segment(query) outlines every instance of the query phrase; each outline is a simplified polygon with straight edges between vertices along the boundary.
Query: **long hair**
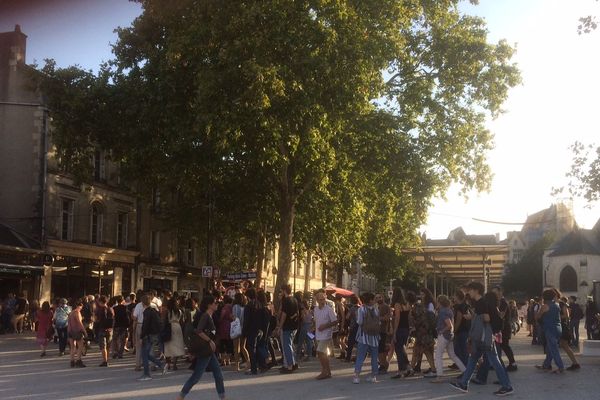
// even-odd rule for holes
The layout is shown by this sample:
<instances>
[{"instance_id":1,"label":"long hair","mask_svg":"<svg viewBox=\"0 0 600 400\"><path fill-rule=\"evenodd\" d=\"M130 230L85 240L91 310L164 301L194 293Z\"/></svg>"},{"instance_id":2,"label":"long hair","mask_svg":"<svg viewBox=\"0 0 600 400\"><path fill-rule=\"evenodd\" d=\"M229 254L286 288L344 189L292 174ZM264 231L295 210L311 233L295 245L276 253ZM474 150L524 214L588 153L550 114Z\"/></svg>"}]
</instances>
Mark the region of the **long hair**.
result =
<instances>
[{"instance_id":1,"label":"long hair","mask_svg":"<svg viewBox=\"0 0 600 400\"><path fill-rule=\"evenodd\" d=\"M433 295L429 289L425 288L421 288L421 293L423 294L422 303L426 308L430 302L435 307L436 304Z\"/></svg>"},{"instance_id":2,"label":"long hair","mask_svg":"<svg viewBox=\"0 0 600 400\"><path fill-rule=\"evenodd\" d=\"M393 291L392 299L391 300L391 304L393 305L397 304L406 305L406 301L402 288L396 287Z\"/></svg>"}]
</instances>

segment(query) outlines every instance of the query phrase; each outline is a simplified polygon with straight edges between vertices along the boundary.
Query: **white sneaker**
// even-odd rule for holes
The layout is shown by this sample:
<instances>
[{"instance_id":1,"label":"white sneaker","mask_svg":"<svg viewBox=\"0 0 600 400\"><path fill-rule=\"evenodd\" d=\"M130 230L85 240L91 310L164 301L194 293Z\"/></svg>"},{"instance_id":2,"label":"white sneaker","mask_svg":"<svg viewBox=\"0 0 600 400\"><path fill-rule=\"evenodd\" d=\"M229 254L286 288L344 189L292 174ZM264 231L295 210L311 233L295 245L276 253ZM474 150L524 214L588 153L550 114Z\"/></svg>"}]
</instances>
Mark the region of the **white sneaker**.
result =
<instances>
[{"instance_id":1,"label":"white sneaker","mask_svg":"<svg viewBox=\"0 0 600 400\"><path fill-rule=\"evenodd\" d=\"M147 375L143 375L142 377L138 378L138 381L147 381L152 380L152 377Z\"/></svg>"},{"instance_id":2,"label":"white sneaker","mask_svg":"<svg viewBox=\"0 0 600 400\"><path fill-rule=\"evenodd\" d=\"M370 382L373 383L377 383L378 381L376 376L374 376L370 378Z\"/></svg>"},{"instance_id":3,"label":"white sneaker","mask_svg":"<svg viewBox=\"0 0 600 400\"><path fill-rule=\"evenodd\" d=\"M360 382L360 378L358 377L354 377L352 382L354 383L352 384L359 384Z\"/></svg>"}]
</instances>

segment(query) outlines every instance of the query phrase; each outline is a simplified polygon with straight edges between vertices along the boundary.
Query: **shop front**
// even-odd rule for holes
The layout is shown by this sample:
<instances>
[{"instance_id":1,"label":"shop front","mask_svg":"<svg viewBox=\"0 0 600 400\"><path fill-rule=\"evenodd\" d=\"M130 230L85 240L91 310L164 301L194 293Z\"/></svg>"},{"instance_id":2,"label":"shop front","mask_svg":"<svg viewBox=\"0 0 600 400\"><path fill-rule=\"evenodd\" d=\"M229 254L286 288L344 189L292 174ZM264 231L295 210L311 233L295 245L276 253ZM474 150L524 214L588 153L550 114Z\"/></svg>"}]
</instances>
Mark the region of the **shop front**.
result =
<instances>
[{"instance_id":1,"label":"shop front","mask_svg":"<svg viewBox=\"0 0 600 400\"><path fill-rule=\"evenodd\" d=\"M4 299L10 293L16 294L23 293L28 300L39 299L42 285L42 277L44 276L46 269L43 264L44 260L44 256L41 252L27 253L19 249L15 249L12 251L4 250L0 250L0 299Z\"/></svg>"},{"instance_id":2,"label":"shop front","mask_svg":"<svg viewBox=\"0 0 600 400\"><path fill-rule=\"evenodd\" d=\"M146 264L141 262L138 266L138 274L137 287L145 291L152 290L156 290L159 294L167 290L171 292L174 292L178 290L178 281L179 273L178 269L172 266Z\"/></svg>"}]
</instances>

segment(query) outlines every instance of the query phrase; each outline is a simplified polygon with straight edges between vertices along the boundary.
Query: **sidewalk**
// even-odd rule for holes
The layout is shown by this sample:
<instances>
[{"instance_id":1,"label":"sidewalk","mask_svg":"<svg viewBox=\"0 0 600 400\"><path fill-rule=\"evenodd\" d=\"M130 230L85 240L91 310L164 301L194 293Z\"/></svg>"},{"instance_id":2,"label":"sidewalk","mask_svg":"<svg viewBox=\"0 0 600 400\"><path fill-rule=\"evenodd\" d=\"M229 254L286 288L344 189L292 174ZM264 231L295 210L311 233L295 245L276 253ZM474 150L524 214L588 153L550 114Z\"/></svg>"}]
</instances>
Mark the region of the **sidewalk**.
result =
<instances>
[{"instance_id":1,"label":"sidewalk","mask_svg":"<svg viewBox=\"0 0 600 400\"><path fill-rule=\"evenodd\" d=\"M124 359L113 362L109 368L99 368L100 360L98 350L94 349L83 359L88 368L70 369L68 356L58 357L57 345L51 344L46 358L40 358L33 334L19 335L0 335L0 400L41 400L66 399L87 400L174 399L191 372L184 367L178 371L163 376L155 375L154 381L138 382L139 372L133 372L134 360L129 353ZM302 364L296 374L281 375L275 371L253 377L224 369L227 398L248 400L259 399L305 400L310 399L335 400L358 399L392 399L413 400L470 398L496 398L492 394L498 387L492 384L496 375L491 371L488 386L471 385L469 394L462 394L446 384L432 384L426 379L393 380L389 378L397 369L395 361L390 368L390 373L380 377L380 383L374 384L363 382L359 385L352 385L352 365L331 359L334 378L323 381L315 381L314 377L318 374L318 363L314 361ZM533 400L600 400L600 358L578 356L582 369L578 372L567 372L561 375L549 374L535 370L534 365L541 363L543 356L541 346L530 346L526 333L520 333L511 341L519 367L519 371L509 374L516 392L511 398ZM189 399L217 399L211 374L206 374L189 395ZM369 368L368 361L363 369L364 378ZM564 354L565 365L570 365Z\"/></svg>"}]
</instances>

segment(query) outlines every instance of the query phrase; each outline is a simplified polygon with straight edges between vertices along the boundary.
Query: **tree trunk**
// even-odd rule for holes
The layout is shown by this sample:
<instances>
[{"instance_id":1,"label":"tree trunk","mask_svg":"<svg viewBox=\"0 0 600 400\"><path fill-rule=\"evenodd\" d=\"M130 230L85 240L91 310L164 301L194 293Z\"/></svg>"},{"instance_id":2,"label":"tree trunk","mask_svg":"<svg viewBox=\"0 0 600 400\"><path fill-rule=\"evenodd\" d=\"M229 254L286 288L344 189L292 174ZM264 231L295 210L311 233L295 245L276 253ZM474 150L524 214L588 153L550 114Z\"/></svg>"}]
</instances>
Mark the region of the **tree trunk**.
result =
<instances>
[{"instance_id":1,"label":"tree trunk","mask_svg":"<svg viewBox=\"0 0 600 400\"><path fill-rule=\"evenodd\" d=\"M258 237L257 257L256 264L256 275L255 288L261 288L263 268L265 258L266 248L266 236L261 226Z\"/></svg>"},{"instance_id":2,"label":"tree trunk","mask_svg":"<svg viewBox=\"0 0 600 400\"><path fill-rule=\"evenodd\" d=\"M324 289L327 285L327 266L328 264L326 260L322 260L321 277L322 282L322 286Z\"/></svg>"},{"instance_id":3,"label":"tree trunk","mask_svg":"<svg viewBox=\"0 0 600 400\"><path fill-rule=\"evenodd\" d=\"M295 213L295 205L290 196L283 196L280 207L279 249L277 271L277 279L275 287L274 300L274 304L277 310L280 304L279 294L282 287L289 282L292 259L293 228Z\"/></svg>"},{"instance_id":4,"label":"tree trunk","mask_svg":"<svg viewBox=\"0 0 600 400\"><path fill-rule=\"evenodd\" d=\"M311 271L312 261L312 257L310 251L307 251L307 256L305 268L304 287L304 293L308 293L310 289Z\"/></svg>"}]
</instances>

